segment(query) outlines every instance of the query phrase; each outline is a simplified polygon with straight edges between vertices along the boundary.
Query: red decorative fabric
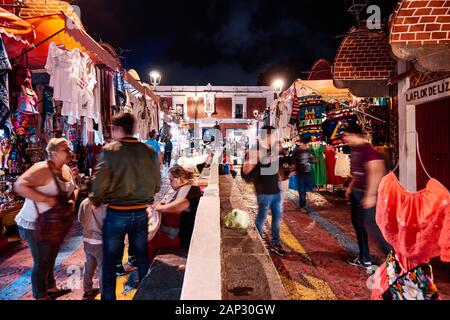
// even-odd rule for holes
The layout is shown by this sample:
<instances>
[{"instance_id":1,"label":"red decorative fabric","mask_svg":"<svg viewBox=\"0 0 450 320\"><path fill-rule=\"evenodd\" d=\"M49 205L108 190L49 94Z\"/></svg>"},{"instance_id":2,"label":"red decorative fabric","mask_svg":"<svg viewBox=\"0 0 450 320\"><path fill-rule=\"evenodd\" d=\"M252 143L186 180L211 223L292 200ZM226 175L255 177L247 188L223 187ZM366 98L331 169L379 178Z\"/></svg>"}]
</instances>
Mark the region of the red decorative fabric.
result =
<instances>
[{"instance_id":1,"label":"red decorative fabric","mask_svg":"<svg viewBox=\"0 0 450 320\"><path fill-rule=\"evenodd\" d=\"M338 185L343 184L343 180L342 178L335 175L336 157L336 151L335 147L331 146L327 146L327 147L324 153L325 155L325 161L327 174L327 178L328 184L334 185Z\"/></svg>"},{"instance_id":2,"label":"red decorative fabric","mask_svg":"<svg viewBox=\"0 0 450 320\"><path fill-rule=\"evenodd\" d=\"M402 267L406 268L424 263L428 263L431 258L440 256L442 261L450 262L450 192L440 183L434 179L430 179L425 189L418 192L409 192L399 182L395 174L391 172L382 179L379 189L376 220L387 242L391 244L396 252Z\"/></svg>"}]
</instances>

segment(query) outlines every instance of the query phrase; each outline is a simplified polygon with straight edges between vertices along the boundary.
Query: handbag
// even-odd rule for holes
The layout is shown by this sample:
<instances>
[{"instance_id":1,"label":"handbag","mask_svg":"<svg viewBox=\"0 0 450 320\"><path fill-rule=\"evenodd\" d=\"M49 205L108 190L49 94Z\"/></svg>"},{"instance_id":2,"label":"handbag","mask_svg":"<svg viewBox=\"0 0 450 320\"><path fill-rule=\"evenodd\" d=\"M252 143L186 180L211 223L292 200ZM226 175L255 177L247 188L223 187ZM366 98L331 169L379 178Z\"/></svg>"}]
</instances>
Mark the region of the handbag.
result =
<instances>
[{"instance_id":1,"label":"handbag","mask_svg":"<svg viewBox=\"0 0 450 320\"><path fill-rule=\"evenodd\" d=\"M42 213L39 212L36 202L34 204L38 214L35 231L37 241L53 245L59 245L63 243L65 237L68 233L73 223L74 219L72 212L70 212L68 202L68 195L62 191L56 176L49 161L48 160L49 167L58 189L58 205Z\"/></svg>"}]
</instances>

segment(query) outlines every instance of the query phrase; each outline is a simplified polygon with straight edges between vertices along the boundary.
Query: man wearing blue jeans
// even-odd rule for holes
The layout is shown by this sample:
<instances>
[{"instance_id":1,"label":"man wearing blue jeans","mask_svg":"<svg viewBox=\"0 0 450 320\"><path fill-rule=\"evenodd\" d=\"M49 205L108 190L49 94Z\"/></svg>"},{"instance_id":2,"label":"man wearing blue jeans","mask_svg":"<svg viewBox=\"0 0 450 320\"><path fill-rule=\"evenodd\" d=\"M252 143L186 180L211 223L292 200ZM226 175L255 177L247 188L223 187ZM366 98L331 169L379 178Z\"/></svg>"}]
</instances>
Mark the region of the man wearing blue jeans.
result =
<instances>
[{"instance_id":1,"label":"man wearing blue jeans","mask_svg":"<svg viewBox=\"0 0 450 320\"><path fill-rule=\"evenodd\" d=\"M272 211L272 222L271 226L272 236L271 242L269 250L282 257L286 252L281 245L280 230L280 224L282 219L281 198L279 184L279 176L278 172L279 168L279 147L275 144L278 140L273 137L275 128L268 126L264 126L261 131L261 138L259 139L257 149L251 150L244 164L243 171L244 175L251 175L257 196L258 208L258 212L255 223L259 233L263 237L263 230L269 209Z\"/></svg>"},{"instance_id":2,"label":"man wearing blue jeans","mask_svg":"<svg viewBox=\"0 0 450 320\"><path fill-rule=\"evenodd\" d=\"M305 137L298 141L296 148L294 150L292 158L292 168L296 171L297 175L297 185L299 197L299 204L300 208L304 210L307 204L306 197L307 192L314 192L314 181L312 173L311 163L312 159L312 155L308 144L311 140L311 137Z\"/></svg>"},{"instance_id":3,"label":"man wearing blue jeans","mask_svg":"<svg viewBox=\"0 0 450 320\"><path fill-rule=\"evenodd\" d=\"M90 198L93 204L97 206L104 202L108 208L103 227L103 239L102 300L116 300L116 262L121 259L124 248L125 235L128 235L129 244L133 249L135 255L140 281L146 276L149 266L147 243L148 227L147 209L153 202L154 195L159 192L161 179L159 162L157 153L153 148L140 142L133 137L136 119L130 114L126 113L114 117L112 123L112 133L115 141L105 146L100 157L93 182L92 191Z\"/></svg>"}]
</instances>

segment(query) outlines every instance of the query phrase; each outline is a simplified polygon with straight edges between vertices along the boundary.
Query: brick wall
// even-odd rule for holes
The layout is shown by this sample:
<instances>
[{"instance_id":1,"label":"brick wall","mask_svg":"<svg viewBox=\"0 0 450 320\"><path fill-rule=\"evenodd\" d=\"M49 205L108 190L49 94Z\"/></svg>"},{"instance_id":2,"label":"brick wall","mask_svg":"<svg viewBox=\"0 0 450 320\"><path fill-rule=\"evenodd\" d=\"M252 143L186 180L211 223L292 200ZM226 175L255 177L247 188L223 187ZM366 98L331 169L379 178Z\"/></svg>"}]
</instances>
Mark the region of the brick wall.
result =
<instances>
[{"instance_id":1,"label":"brick wall","mask_svg":"<svg viewBox=\"0 0 450 320\"><path fill-rule=\"evenodd\" d=\"M171 97L162 97L161 96L160 101L161 110L166 111L167 111L172 108L173 100Z\"/></svg>"},{"instance_id":2,"label":"brick wall","mask_svg":"<svg viewBox=\"0 0 450 320\"><path fill-rule=\"evenodd\" d=\"M450 0L401 0L395 12L392 17L390 27L390 43L394 45L425 45L450 44Z\"/></svg>"},{"instance_id":3,"label":"brick wall","mask_svg":"<svg viewBox=\"0 0 450 320\"><path fill-rule=\"evenodd\" d=\"M258 110L260 115L264 114L264 110L266 109L266 105L267 103L266 98L248 98L247 101L247 119L253 119L253 112L254 110Z\"/></svg>"},{"instance_id":4,"label":"brick wall","mask_svg":"<svg viewBox=\"0 0 450 320\"><path fill-rule=\"evenodd\" d=\"M337 53L334 64L334 79L339 80L387 80L394 74L396 66L396 62L391 56L391 50L389 45L387 36L379 32L372 32L366 29L358 29L352 28L348 36L345 37Z\"/></svg>"},{"instance_id":5,"label":"brick wall","mask_svg":"<svg viewBox=\"0 0 450 320\"><path fill-rule=\"evenodd\" d=\"M330 62L324 59L320 59L314 63L311 69L311 72L309 73L308 80L325 80L332 79L331 66Z\"/></svg>"},{"instance_id":6,"label":"brick wall","mask_svg":"<svg viewBox=\"0 0 450 320\"><path fill-rule=\"evenodd\" d=\"M232 98L216 98L215 101L215 114L212 115L212 118L220 119L221 118L233 118L232 109Z\"/></svg>"},{"instance_id":7,"label":"brick wall","mask_svg":"<svg viewBox=\"0 0 450 320\"><path fill-rule=\"evenodd\" d=\"M197 119L200 119L208 117L207 116L205 112L205 108L204 99L199 97L197 102L195 102L194 98L188 98L187 105L187 109L188 117L191 119L195 119L195 110L197 106Z\"/></svg>"},{"instance_id":8,"label":"brick wall","mask_svg":"<svg viewBox=\"0 0 450 320\"><path fill-rule=\"evenodd\" d=\"M46 15L54 14L58 14L62 11L80 27L84 29L83 25L81 21L69 3L65 1L53 0L27 0L25 4L29 7L21 9L19 16L24 18L31 17Z\"/></svg>"}]
</instances>

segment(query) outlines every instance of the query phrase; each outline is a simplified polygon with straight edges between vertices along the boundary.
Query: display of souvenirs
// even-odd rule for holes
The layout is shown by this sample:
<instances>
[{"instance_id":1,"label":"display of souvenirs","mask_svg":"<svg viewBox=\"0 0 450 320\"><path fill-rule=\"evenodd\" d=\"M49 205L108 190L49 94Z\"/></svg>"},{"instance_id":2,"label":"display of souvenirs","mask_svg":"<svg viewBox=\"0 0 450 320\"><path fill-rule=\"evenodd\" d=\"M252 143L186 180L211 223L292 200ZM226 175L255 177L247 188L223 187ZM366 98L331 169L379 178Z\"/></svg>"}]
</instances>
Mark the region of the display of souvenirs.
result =
<instances>
[{"instance_id":1,"label":"display of souvenirs","mask_svg":"<svg viewBox=\"0 0 450 320\"><path fill-rule=\"evenodd\" d=\"M327 107L327 118L323 124L323 131L325 135L326 139L328 143L334 146L344 146L343 137L344 130L348 127L354 126L357 122L357 117L349 106L344 104L336 103L334 104L329 104Z\"/></svg>"},{"instance_id":2,"label":"display of souvenirs","mask_svg":"<svg viewBox=\"0 0 450 320\"><path fill-rule=\"evenodd\" d=\"M292 113L292 119L298 124L298 128L299 136L303 138L310 137L315 140L323 140L323 132L322 125L325 112L325 104L321 97L322 96L313 95L315 96L298 97L294 97L294 101Z\"/></svg>"},{"instance_id":3,"label":"display of souvenirs","mask_svg":"<svg viewBox=\"0 0 450 320\"><path fill-rule=\"evenodd\" d=\"M13 192L13 185L16 179L10 176L8 177L3 176L0 181L0 211L4 211L21 206L23 203L23 199L21 198L16 196Z\"/></svg>"},{"instance_id":4,"label":"display of souvenirs","mask_svg":"<svg viewBox=\"0 0 450 320\"><path fill-rule=\"evenodd\" d=\"M21 87L21 91L18 98L18 104L17 111L27 114L38 114L37 107L38 102L38 98L36 93L32 87L31 78L26 78L28 79L25 79L24 83Z\"/></svg>"},{"instance_id":5,"label":"display of souvenirs","mask_svg":"<svg viewBox=\"0 0 450 320\"><path fill-rule=\"evenodd\" d=\"M11 118L13 127L14 133L19 136L26 135L33 135L36 133L37 119L37 115L33 114L28 114L17 111L15 112L14 112Z\"/></svg>"}]
</instances>

